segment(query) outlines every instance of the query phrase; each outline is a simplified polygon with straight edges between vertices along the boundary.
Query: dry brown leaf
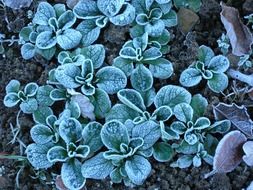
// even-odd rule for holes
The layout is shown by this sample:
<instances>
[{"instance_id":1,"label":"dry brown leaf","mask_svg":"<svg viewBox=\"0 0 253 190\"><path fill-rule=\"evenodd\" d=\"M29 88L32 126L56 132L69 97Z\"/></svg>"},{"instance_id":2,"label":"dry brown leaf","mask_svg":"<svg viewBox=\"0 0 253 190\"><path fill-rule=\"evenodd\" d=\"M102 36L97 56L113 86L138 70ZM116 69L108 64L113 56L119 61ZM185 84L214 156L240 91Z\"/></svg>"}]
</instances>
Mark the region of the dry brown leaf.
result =
<instances>
[{"instance_id":1,"label":"dry brown leaf","mask_svg":"<svg viewBox=\"0 0 253 190\"><path fill-rule=\"evenodd\" d=\"M205 179L206 178L217 173L225 173L230 172L233 170L241 163L243 155L242 147L243 145L247 140L246 136L244 134L237 130L230 132L223 137L219 143L216 149L213 164L213 171L205 175Z\"/></svg>"},{"instance_id":2,"label":"dry brown leaf","mask_svg":"<svg viewBox=\"0 0 253 190\"><path fill-rule=\"evenodd\" d=\"M252 138L253 136L253 122L250 117L248 113L247 109L244 105L240 106L239 106L235 104L234 103L230 105L222 103L220 103L216 106L213 106L213 110L216 121L217 120L227 119L230 120L233 125L234 126L245 134L248 138Z\"/></svg>"},{"instance_id":3,"label":"dry brown leaf","mask_svg":"<svg viewBox=\"0 0 253 190\"><path fill-rule=\"evenodd\" d=\"M252 34L247 26L243 24L240 18L239 11L236 9L232 7L226 6L222 1L221 4L222 10L220 14L221 16L221 20L227 32L227 36L229 37L232 48L232 53L237 56L240 56L249 54L251 50L251 46L253 43L253 38Z\"/></svg>"}]
</instances>

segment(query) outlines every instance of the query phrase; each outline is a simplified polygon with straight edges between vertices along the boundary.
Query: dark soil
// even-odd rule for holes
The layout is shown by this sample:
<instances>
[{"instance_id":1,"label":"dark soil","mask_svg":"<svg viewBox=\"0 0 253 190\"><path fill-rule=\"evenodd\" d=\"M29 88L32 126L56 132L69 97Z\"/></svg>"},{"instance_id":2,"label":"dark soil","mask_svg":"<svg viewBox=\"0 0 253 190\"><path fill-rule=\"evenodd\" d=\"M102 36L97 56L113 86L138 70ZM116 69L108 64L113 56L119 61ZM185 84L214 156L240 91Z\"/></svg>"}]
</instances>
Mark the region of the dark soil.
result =
<instances>
[{"instance_id":1,"label":"dark soil","mask_svg":"<svg viewBox=\"0 0 253 190\"><path fill-rule=\"evenodd\" d=\"M153 171L143 186L133 188L140 190L192 190L206 190L210 189L215 190L237 190L247 187L253 179L253 170L242 164L235 170L228 174L219 174L204 180L203 176L211 170L211 166L203 164L200 168L176 169L169 167L169 163L160 163L152 161ZM38 57L28 61L23 60L20 54L20 48L17 43L10 47L6 47L6 53L0 57L0 155L2 153L17 155L23 154L24 149L20 143L9 143L13 138L10 123L15 127L16 122L15 119L18 112L18 108L5 108L2 101L5 94L5 87L11 79L17 79L23 84L34 81L40 84L44 84L46 80L48 71L57 63L54 61L48 62ZM220 10L218 1L212 0L203 0L204 3L199 13L200 19L200 23L196 25L192 32L185 36L181 33L179 29L174 29L174 38L171 43L171 51L166 57L174 63L175 74L168 80L156 81L155 86L158 90L161 86L168 84L178 84L179 75L195 58L198 46L204 44L213 47L216 53L219 53L216 41L220 36L224 30L219 18L219 14ZM0 190L12 190L16 189L29 190L42 190L53 189L52 183L52 176L48 173L36 172L26 163L15 162L12 160L2 160L0 162ZM128 28L110 26L105 29L98 42L105 45L107 53L106 64L111 64L113 59L117 56L121 46L129 37L127 33ZM29 22L26 17L27 10L21 10L13 12L10 8L5 8L5 10L0 10L0 33L4 33L8 37L14 35L18 37L18 31ZM198 86L198 89L189 89L193 94L198 93L202 93L208 100L210 107L206 114L211 119L213 118L211 105L216 104L220 101L229 103L234 102L238 104L242 103L240 98L236 97L232 100L222 95L218 96L205 88L205 84ZM21 130L19 138L26 146L32 141L29 137L29 130L33 125L32 118L26 115L21 114L20 119ZM106 189L113 189L117 190L130 189L120 185L111 185L110 181L108 179L101 181L87 180L87 189L97 190ZM234 6L240 10L242 16L253 12L253 2L249 0L244 5L244 1L230 1L230 5ZM20 172L19 179L19 189L15 180L19 168L23 163L24 169ZM29 9L34 10L38 2L36 0ZM227 94L232 91L231 87L224 93ZM248 2L249 6L245 5Z\"/></svg>"}]
</instances>

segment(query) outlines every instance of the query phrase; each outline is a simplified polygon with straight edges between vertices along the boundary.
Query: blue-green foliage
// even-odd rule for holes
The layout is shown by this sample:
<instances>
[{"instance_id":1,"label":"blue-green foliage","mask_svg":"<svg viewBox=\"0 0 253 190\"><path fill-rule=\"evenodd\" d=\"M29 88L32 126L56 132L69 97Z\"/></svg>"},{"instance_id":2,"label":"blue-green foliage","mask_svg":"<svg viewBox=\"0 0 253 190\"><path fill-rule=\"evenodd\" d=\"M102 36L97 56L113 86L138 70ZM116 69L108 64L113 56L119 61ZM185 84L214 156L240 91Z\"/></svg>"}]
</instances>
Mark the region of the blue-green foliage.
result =
<instances>
[{"instance_id":1,"label":"blue-green foliage","mask_svg":"<svg viewBox=\"0 0 253 190\"><path fill-rule=\"evenodd\" d=\"M209 102L200 94L192 95L189 91L180 86L167 84L174 71L172 63L165 58L170 49L169 44L171 37L170 28L177 25L177 14L172 10L173 4L178 8L185 7L198 11L202 1L152 0L80 0L72 10L66 10L65 4L57 4L53 6L45 2L40 3L34 16L32 23L22 29L20 33L21 52L24 59L30 59L38 53L50 61L55 54L58 62L48 73L47 85L39 86L33 82L21 87L20 81L12 80L6 87L6 95L3 103L8 107L19 105L22 112L33 115L34 124L29 133L34 142L28 145L26 150L27 158L34 168L39 169L57 168L61 168L60 174L63 182L67 189L74 190L83 189L87 178L96 179L103 179L109 176L113 183L123 183L127 186L134 186L143 184L151 172L152 168L149 161L151 157L160 162L173 161L170 166L184 168L191 166L199 167L203 160L211 165L218 140L213 134L218 133L222 134L228 131L231 125L229 120L217 121L213 123L204 115ZM181 74L180 83L184 86L188 87L197 85L203 78L207 79L209 88L217 93L222 91L228 86L228 78L224 73L229 67L228 59L221 55L215 56L212 50L205 46L200 46L198 60ZM101 30L110 23L121 27L129 24L129 32L131 39L127 41L119 51L119 56L114 59L112 63L106 63L106 48L100 44L93 44L99 37ZM153 81L166 85L158 89Z\"/></svg>"},{"instance_id":2,"label":"blue-green foliage","mask_svg":"<svg viewBox=\"0 0 253 190\"><path fill-rule=\"evenodd\" d=\"M49 60L53 57L56 52L57 46L61 49L66 50L71 49L77 47L80 43L82 39L82 34L77 30L72 27L76 21L76 17L71 10L67 10L64 4L57 4L53 6L46 2L41 2L38 7L31 24L23 28L20 33L20 40L23 45L21 49L21 53L24 59L29 59L35 56L36 53L41 55L45 58Z\"/></svg>"},{"instance_id":3,"label":"blue-green foliage","mask_svg":"<svg viewBox=\"0 0 253 190\"><path fill-rule=\"evenodd\" d=\"M172 75L173 71L173 67L171 62L161 56L163 55L159 47L154 46L148 43L148 34L144 33L141 37L137 37L132 40L126 42L120 51L120 56L114 59L113 65L121 69L126 75L130 77L131 84L133 88L141 92L145 92L153 87L153 77L163 79L167 79Z\"/></svg>"},{"instance_id":4,"label":"blue-green foliage","mask_svg":"<svg viewBox=\"0 0 253 190\"><path fill-rule=\"evenodd\" d=\"M215 56L214 53L211 48L203 45L199 48L199 51L198 60L194 62L191 66L182 72L182 73L180 77L180 82L183 86L190 87L194 86L200 83L201 80L203 79L207 80L207 84L209 88L213 91L217 93L219 93L226 89L228 85L228 78L224 72L226 72L229 67L229 61L225 56L221 55Z\"/></svg>"},{"instance_id":5,"label":"blue-green foliage","mask_svg":"<svg viewBox=\"0 0 253 190\"><path fill-rule=\"evenodd\" d=\"M125 0L96 0L98 1L90 0L80 0L74 8L73 11L77 18L85 20L78 25L77 29L82 33L83 37L82 43L87 46L91 44L96 41L99 36L100 32L102 28L106 27L107 23L110 22L116 25L120 26L124 26L132 23L135 18L135 8L129 3Z\"/></svg>"}]
</instances>

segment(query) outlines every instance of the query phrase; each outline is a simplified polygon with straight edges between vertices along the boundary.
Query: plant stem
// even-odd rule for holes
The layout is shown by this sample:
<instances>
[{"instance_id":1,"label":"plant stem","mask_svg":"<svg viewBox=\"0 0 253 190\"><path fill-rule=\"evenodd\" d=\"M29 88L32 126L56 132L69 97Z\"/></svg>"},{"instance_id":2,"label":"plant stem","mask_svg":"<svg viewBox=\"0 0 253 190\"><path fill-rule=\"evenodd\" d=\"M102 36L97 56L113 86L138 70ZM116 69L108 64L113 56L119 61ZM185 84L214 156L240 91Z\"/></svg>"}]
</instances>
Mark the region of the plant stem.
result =
<instances>
[{"instance_id":1,"label":"plant stem","mask_svg":"<svg viewBox=\"0 0 253 190\"><path fill-rule=\"evenodd\" d=\"M251 86L253 86L253 74L249 75L247 75L243 73L242 73L239 71L233 69L229 69L227 72L228 76L229 76L234 79L236 79L242 82L246 83Z\"/></svg>"}]
</instances>

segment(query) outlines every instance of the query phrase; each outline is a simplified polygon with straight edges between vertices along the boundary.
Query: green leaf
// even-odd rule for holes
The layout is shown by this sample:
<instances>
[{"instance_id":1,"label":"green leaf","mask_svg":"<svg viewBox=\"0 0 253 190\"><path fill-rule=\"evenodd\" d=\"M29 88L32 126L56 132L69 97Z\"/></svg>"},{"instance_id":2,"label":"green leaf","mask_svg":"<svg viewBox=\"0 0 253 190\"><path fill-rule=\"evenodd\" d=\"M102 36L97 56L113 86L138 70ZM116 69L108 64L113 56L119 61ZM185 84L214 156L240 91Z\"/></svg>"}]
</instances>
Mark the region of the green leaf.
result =
<instances>
[{"instance_id":1,"label":"green leaf","mask_svg":"<svg viewBox=\"0 0 253 190\"><path fill-rule=\"evenodd\" d=\"M176 118L181 121L185 123L192 120L193 116L193 110L191 106L189 104L185 103L181 103L175 106L173 111Z\"/></svg>"},{"instance_id":2,"label":"green leaf","mask_svg":"<svg viewBox=\"0 0 253 190\"><path fill-rule=\"evenodd\" d=\"M24 43L26 44L22 45L21 49L21 53L22 57L26 60L30 59L34 57L36 52L36 48L35 45L34 45L30 43Z\"/></svg>"},{"instance_id":3,"label":"green leaf","mask_svg":"<svg viewBox=\"0 0 253 190\"><path fill-rule=\"evenodd\" d=\"M198 138L198 137L194 132L193 130L189 129L185 132L184 136L184 140L190 145L193 145L197 143L199 139Z\"/></svg>"},{"instance_id":4,"label":"green leaf","mask_svg":"<svg viewBox=\"0 0 253 190\"><path fill-rule=\"evenodd\" d=\"M197 94L193 96L190 104L194 111L193 116L193 121L196 121L196 119L204 115L206 109L208 105L207 99L200 94Z\"/></svg>"},{"instance_id":5,"label":"green leaf","mask_svg":"<svg viewBox=\"0 0 253 190\"><path fill-rule=\"evenodd\" d=\"M74 48L80 44L82 38L82 34L78 31L73 29L67 29L65 30L64 30L62 34L58 35L57 36L57 42L60 46L62 49L67 50Z\"/></svg>"},{"instance_id":6,"label":"green leaf","mask_svg":"<svg viewBox=\"0 0 253 190\"><path fill-rule=\"evenodd\" d=\"M39 87L37 92L36 97L37 100L39 105L48 106L54 105L53 104L54 102L55 101L50 98L50 94L53 89L53 87L49 85L44 85L46 86L41 86Z\"/></svg>"},{"instance_id":7,"label":"green leaf","mask_svg":"<svg viewBox=\"0 0 253 190\"><path fill-rule=\"evenodd\" d=\"M38 7L33 19L33 23L35 24L42 25L48 25L48 20L53 17L56 17L56 14L54 9L49 3L45 2L41 2Z\"/></svg>"},{"instance_id":8,"label":"green leaf","mask_svg":"<svg viewBox=\"0 0 253 190\"><path fill-rule=\"evenodd\" d=\"M175 144L173 144L175 149L177 153L188 154L196 154L198 151L198 143L194 144L195 145L190 145L184 140L182 140L180 144L175 146Z\"/></svg>"},{"instance_id":9,"label":"green leaf","mask_svg":"<svg viewBox=\"0 0 253 190\"><path fill-rule=\"evenodd\" d=\"M110 111L111 107L111 101L107 93L104 91L100 89L96 89L95 92L95 93L90 99L95 108L94 112L96 117L99 118L104 118L109 111Z\"/></svg>"},{"instance_id":10,"label":"green leaf","mask_svg":"<svg viewBox=\"0 0 253 190\"><path fill-rule=\"evenodd\" d=\"M50 107L40 106L39 106L37 110L33 113L33 120L37 123L46 125L46 120L48 116L53 115L53 112L51 108Z\"/></svg>"},{"instance_id":11,"label":"green leaf","mask_svg":"<svg viewBox=\"0 0 253 190\"><path fill-rule=\"evenodd\" d=\"M58 66L56 70L55 71L55 76L56 80L60 83L66 88L76 88L80 86L80 84L79 84L75 81L75 77L81 75L81 71L79 67L78 67L73 64L63 64L65 65Z\"/></svg>"},{"instance_id":12,"label":"green leaf","mask_svg":"<svg viewBox=\"0 0 253 190\"><path fill-rule=\"evenodd\" d=\"M141 113L146 110L146 108L144 104L144 102L140 93L135 90L131 89L121 89L117 94L118 97L121 102L126 105L130 108L140 113Z\"/></svg>"},{"instance_id":13,"label":"green leaf","mask_svg":"<svg viewBox=\"0 0 253 190\"><path fill-rule=\"evenodd\" d=\"M44 169L52 167L53 164L47 159L47 153L49 149L50 149L52 145L48 144L42 145L33 143L33 144L28 145L26 149L27 158L33 167L41 169L46 168Z\"/></svg>"},{"instance_id":14,"label":"green leaf","mask_svg":"<svg viewBox=\"0 0 253 190\"><path fill-rule=\"evenodd\" d=\"M178 167L182 169L190 167L193 161L193 156L191 155L184 155L180 157L179 156L178 160L170 165L172 167Z\"/></svg>"},{"instance_id":15,"label":"green leaf","mask_svg":"<svg viewBox=\"0 0 253 190\"><path fill-rule=\"evenodd\" d=\"M20 86L21 86L19 81L17 80L12 80L6 85L5 89L7 94L10 93L18 93L19 89L20 91Z\"/></svg>"},{"instance_id":16,"label":"green leaf","mask_svg":"<svg viewBox=\"0 0 253 190\"><path fill-rule=\"evenodd\" d=\"M73 26L76 21L76 18L73 12L69 10L65 12L58 18L58 24L60 29L65 30L69 28L71 28L71 26Z\"/></svg>"},{"instance_id":17,"label":"green leaf","mask_svg":"<svg viewBox=\"0 0 253 190\"><path fill-rule=\"evenodd\" d=\"M162 16L162 21L164 22L165 26L169 28L170 27L176 26L178 24L178 20L177 15L175 11L172 10L166 14Z\"/></svg>"},{"instance_id":18,"label":"green leaf","mask_svg":"<svg viewBox=\"0 0 253 190\"><path fill-rule=\"evenodd\" d=\"M35 143L40 144L45 144L49 142L53 139L54 135L53 131L47 126L40 124L38 124L34 126L30 131L31 138L32 138Z\"/></svg>"},{"instance_id":19,"label":"green leaf","mask_svg":"<svg viewBox=\"0 0 253 190\"><path fill-rule=\"evenodd\" d=\"M60 123L59 128L59 134L63 140L67 143L73 142L74 143L80 140L82 136L82 126L80 122L74 118L71 118L64 120Z\"/></svg>"},{"instance_id":20,"label":"green leaf","mask_svg":"<svg viewBox=\"0 0 253 190\"><path fill-rule=\"evenodd\" d=\"M135 9L131 4L127 3L126 3L123 5L127 7L123 7L123 12L119 12L121 13L117 15L113 17L108 18L110 19L110 20L114 25L123 26L130 24L134 21L135 17Z\"/></svg>"},{"instance_id":21,"label":"green leaf","mask_svg":"<svg viewBox=\"0 0 253 190\"><path fill-rule=\"evenodd\" d=\"M135 89L143 92L148 90L152 87L153 83L153 78L151 73L144 65L140 64L133 70L130 78L131 82L131 84L133 87Z\"/></svg>"},{"instance_id":22,"label":"green leaf","mask_svg":"<svg viewBox=\"0 0 253 190\"><path fill-rule=\"evenodd\" d=\"M82 19L89 19L99 17L97 16L101 14L97 6L97 2L92 0L82 0L78 2L73 9L73 11L77 18Z\"/></svg>"},{"instance_id":23,"label":"green leaf","mask_svg":"<svg viewBox=\"0 0 253 190\"><path fill-rule=\"evenodd\" d=\"M143 184L146 179L149 175L151 171L151 165L148 160L142 157L143 156L134 155L132 159L126 161L125 168L127 175L133 184L139 185Z\"/></svg>"},{"instance_id":24,"label":"green leaf","mask_svg":"<svg viewBox=\"0 0 253 190\"><path fill-rule=\"evenodd\" d=\"M171 106L169 107L173 108L178 104L182 103L186 103L189 104L191 100L191 94L185 89L181 87L173 85L169 85L162 87L158 92L154 101L156 108L157 108L164 105Z\"/></svg>"},{"instance_id":25,"label":"green leaf","mask_svg":"<svg viewBox=\"0 0 253 190\"><path fill-rule=\"evenodd\" d=\"M45 31L41 33L40 33L36 39L36 45L39 49L46 50L44 49L49 49L55 46L57 42L56 38L52 32L50 31Z\"/></svg>"},{"instance_id":26,"label":"green leaf","mask_svg":"<svg viewBox=\"0 0 253 190\"><path fill-rule=\"evenodd\" d=\"M119 53L120 57L124 58L125 59L135 60L137 58L137 54L134 48L132 47L123 47L120 51Z\"/></svg>"},{"instance_id":27,"label":"green leaf","mask_svg":"<svg viewBox=\"0 0 253 190\"><path fill-rule=\"evenodd\" d=\"M204 45L203 45L199 47L198 56L198 60L204 63L205 63L206 67L208 65L211 60L214 56L215 55L212 49L211 48Z\"/></svg>"},{"instance_id":28,"label":"green leaf","mask_svg":"<svg viewBox=\"0 0 253 190\"><path fill-rule=\"evenodd\" d=\"M18 97L17 93L11 92L9 93L4 97L4 101L3 102L6 107L13 107L17 105L20 101L19 97Z\"/></svg>"},{"instance_id":29,"label":"green leaf","mask_svg":"<svg viewBox=\"0 0 253 190\"><path fill-rule=\"evenodd\" d=\"M161 79L166 79L170 77L173 73L173 67L171 62L163 58L159 58L155 60L151 62L150 61L149 69L154 77Z\"/></svg>"},{"instance_id":30,"label":"green leaf","mask_svg":"<svg viewBox=\"0 0 253 190\"><path fill-rule=\"evenodd\" d=\"M136 111L132 109L125 105L121 104L117 104L112 107L112 108L106 116L106 121L109 121L114 120L114 119L123 123L125 123L126 120L130 119L132 120L139 116L139 113Z\"/></svg>"},{"instance_id":31,"label":"green leaf","mask_svg":"<svg viewBox=\"0 0 253 190\"><path fill-rule=\"evenodd\" d=\"M229 120L221 120L223 121L218 121L211 125L209 129L209 132L212 133L218 133L223 134L229 131L229 130L231 126L231 121Z\"/></svg>"},{"instance_id":32,"label":"green leaf","mask_svg":"<svg viewBox=\"0 0 253 190\"><path fill-rule=\"evenodd\" d=\"M218 56L213 57L210 61L208 65L208 69L214 73L222 73L226 71L229 67L230 64L228 58L226 58L226 57L222 55L218 55Z\"/></svg>"},{"instance_id":33,"label":"green leaf","mask_svg":"<svg viewBox=\"0 0 253 190\"><path fill-rule=\"evenodd\" d=\"M36 53L40 54L42 57L49 61L50 60L51 60L54 55L56 51L56 46L53 47L48 49L35 49L37 50Z\"/></svg>"},{"instance_id":34,"label":"green leaf","mask_svg":"<svg viewBox=\"0 0 253 190\"><path fill-rule=\"evenodd\" d=\"M25 26L27 27L23 27L19 33L19 38L21 41L25 41L25 42L29 41L29 37L32 32L33 32L33 28L29 26Z\"/></svg>"},{"instance_id":35,"label":"green leaf","mask_svg":"<svg viewBox=\"0 0 253 190\"><path fill-rule=\"evenodd\" d=\"M157 123L151 120L149 120L135 126L134 127L132 130L132 137L141 137L144 141L144 143L142 147L141 146L141 150L145 150L151 148L161 136L160 127Z\"/></svg>"},{"instance_id":36,"label":"green leaf","mask_svg":"<svg viewBox=\"0 0 253 190\"><path fill-rule=\"evenodd\" d=\"M152 115L152 117L155 117L156 121L165 121L169 120L169 119L172 115L172 111L170 107L168 106L162 106L158 108L157 108Z\"/></svg>"},{"instance_id":37,"label":"green leaf","mask_svg":"<svg viewBox=\"0 0 253 190\"><path fill-rule=\"evenodd\" d=\"M144 92L139 92L141 95L144 101L145 106L148 107L152 105L154 101L156 94L155 89L153 88L150 89Z\"/></svg>"},{"instance_id":38,"label":"green leaf","mask_svg":"<svg viewBox=\"0 0 253 190\"><path fill-rule=\"evenodd\" d=\"M88 145L90 148L90 152L93 152L91 153L98 151L103 145L100 135L101 129L102 129L102 125L100 123L96 122L89 122L84 128L82 132L83 142L83 144Z\"/></svg>"},{"instance_id":39,"label":"green leaf","mask_svg":"<svg viewBox=\"0 0 253 190\"><path fill-rule=\"evenodd\" d=\"M117 68L112 66L106 66L108 67L104 67L97 72L96 75L98 82L96 83L97 87L103 90L109 94L114 94L118 92L120 90L126 87L127 83L127 79L124 73L124 72Z\"/></svg>"},{"instance_id":40,"label":"green leaf","mask_svg":"<svg viewBox=\"0 0 253 190\"><path fill-rule=\"evenodd\" d=\"M110 174L110 178L113 183L121 183L121 182L123 178L120 172L120 168L115 168Z\"/></svg>"},{"instance_id":41,"label":"green leaf","mask_svg":"<svg viewBox=\"0 0 253 190\"><path fill-rule=\"evenodd\" d=\"M123 143L127 145L128 145L129 141L129 137L128 132L125 126L120 122L116 120L111 120L113 121L106 122L103 127L101 131L101 138L104 145L109 149L115 150L116 151L120 151L120 145Z\"/></svg>"},{"instance_id":42,"label":"green leaf","mask_svg":"<svg viewBox=\"0 0 253 190\"><path fill-rule=\"evenodd\" d=\"M184 133L187 129L184 123L180 121L174 121L170 126L171 129L175 132L180 135L183 134L184 134Z\"/></svg>"},{"instance_id":43,"label":"green leaf","mask_svg":"<svg viewBox=\"0 0 253 190\"><path fill-rule=\"evenodd\" d=\"M118 14L124 3L124 0L120 0L116 1L112 0L97 0L97 4L98 8L102 13L108 17L111 17L116 15L117 14Z\"/></svg>"},{"instance_id":44,"label":"green leaf","mask_svg":"<svg viewBox=\"0 0 253 190\"><path fill-rule=\"evenodd\" d=\"M208 118L204 117L201 117L197 119L193 127L195 130L202 130L207 128L210 127L211 122L210 121Z\"/></svg>"},{"instance_id":45,"label":"green leaf","mask_svg":"<svg viewBox=\"0 0 253 190\"><path fill-rule=\"evenodd\" d=\"M33 83L29 83L25 86L24 91L24 92L27 97L31 97L35 96L36 92L37 93L39 86L35 83L31 82Z\"/></svg>"},{"instance_id":46,"label":"green leaf","mask_svg":"<svg viewBox=\"0 0 253 190\"><path fill-rule=\"evenodd\" d=\"M76 30L78 30L82 35L82 41L81 41L83 46L88 46L95 42L98 38L100 33L101 28L96 25L96 20L94 19L88 19L90 20L85 20L80 23L77 27Z\"/></svg>"},{"instance_id":47,"label":"green leaf","mask_svg":"<svg viewBox=\"0 0 253 190\"><path fill-rule=\"evenodd\" d=\"M96 45L91 45L87 47L82 48L80 51L81 54L85 56L86 59L90 59L92 61L94 69L96 69L102 66L104 62L105 58L105 50L104 46L99 44L94 44Z\"/></svg>"},{"instance_id":48,"label":"green leaf","mask_svg":"<svg viewBox=\"0 0 253 190\"><path fill-rule=\"evenodd\" d=\"M166 162L171 160L174 155L174 151L170 145L168 143L164 142L160 142L156 143L153 147L154 151L153 150L153 155L156 160L160 162Z\"/></svg>"},{"instance_id":49,"label":"green leaf","mask_svg":"<svg viewBox=\"0 0 253 190\"><path fill-rule=\"evenodd\" d=\"M182 72L180 76L180 80L179 80L181 85L188 87L191 87L196 85L199 84L202 78L201 72L194 68L188 68Z\"/></svg>"},{"instance_id":50,"label":"green leaf","mask_svg":"<svg viewBox=\"0 0 253 190\"><path fill-rule=\"evenodd\" d=\"M146 63L147 62L151 61L156 60L162 56L162 53L161 53L159 48L153 47L150 48L144 51L143 55L143 59Z\"/></svg>"},{"instance_id":51,"label":"green leaf","mask_svg":"<svg viewBox=\"0 0 253 190\"><path fill-rule=\"evenodd\" d=\"M127 59L125 59L119 56L120 57L116 57L113 61L113 66L114 66L120 69L124 72L127 77L130 76L134 68L133 63L131 60Z\"/></svg>"},{"instance_id":52,"label":"green leaf","mask_svg":"<svg viewBox=\"0 0 253 190\"><path fill-rule=\"evenodd\" d=\"M103 155L103 152L100 152L100 153L88 160L83 163L81 170L82 170L82 174L85 178L98 179L104 179L113 171L114 167L114 166L110 160L106 160Z\"/></svg>"},{"instance_id":53,"label":"green leaf","mask_svg":"<svg viewBox=\"0 0 253 190\"><path fill-rule=\"evenodd\" d=\"M72 190L77 189L81 189L84 187L86 180L82 175L81 168L82 164L76 159L71 160L67 161L69 162L63 163L61 170L61 177L64 184L67 188Z\"/></svg>"},{"instance_id":54,"label":"green leaf","mask_svg":"<svg viewBox=\"0 0 253 190\"><path fill-rule=\"evenodd\" d=\"M36 99L35 98L31 98L27 100L26 101L21 103L20 106L20 108L24 113L29 114L34 113L38 108L38 103Z\"/></svg>"},{"instance_id":55,"label":"green leaf","mask_svg":"<svg viewBox=\"0 0 253 190\"><path fill-rule=\"evenodd\" d=\"M47 158L50 162L54 163L57 162L66 162L68 158L68 154L65 148L64 148L60 146L55 146L50 149L49 150L47 153Z\"/></svg>"},{"instance_id":56,"label":"green leaf","mask_svg":"<svg viewBox=\"0 0 253 190\"><path fill-rule=\"evenodd\" d=\"M213 78L209 80L208 81L207 83L209 88L213 91L217 93L219 93L225 90L228 86L228 78L224 73L220 73L216 74L214 72L213 77Z\"/></svg>"},{"instance_id":57,"label":"green leaf","mask_svg":"<svg viewBox=\"0 0 253 190\"><path fill-rule=\"evenodd\" d=\"M67 98L67 91L64 89L53 89L50 93L50 98L55 101L57 101L66 100Z\"/></svg>"}]
</instances>

